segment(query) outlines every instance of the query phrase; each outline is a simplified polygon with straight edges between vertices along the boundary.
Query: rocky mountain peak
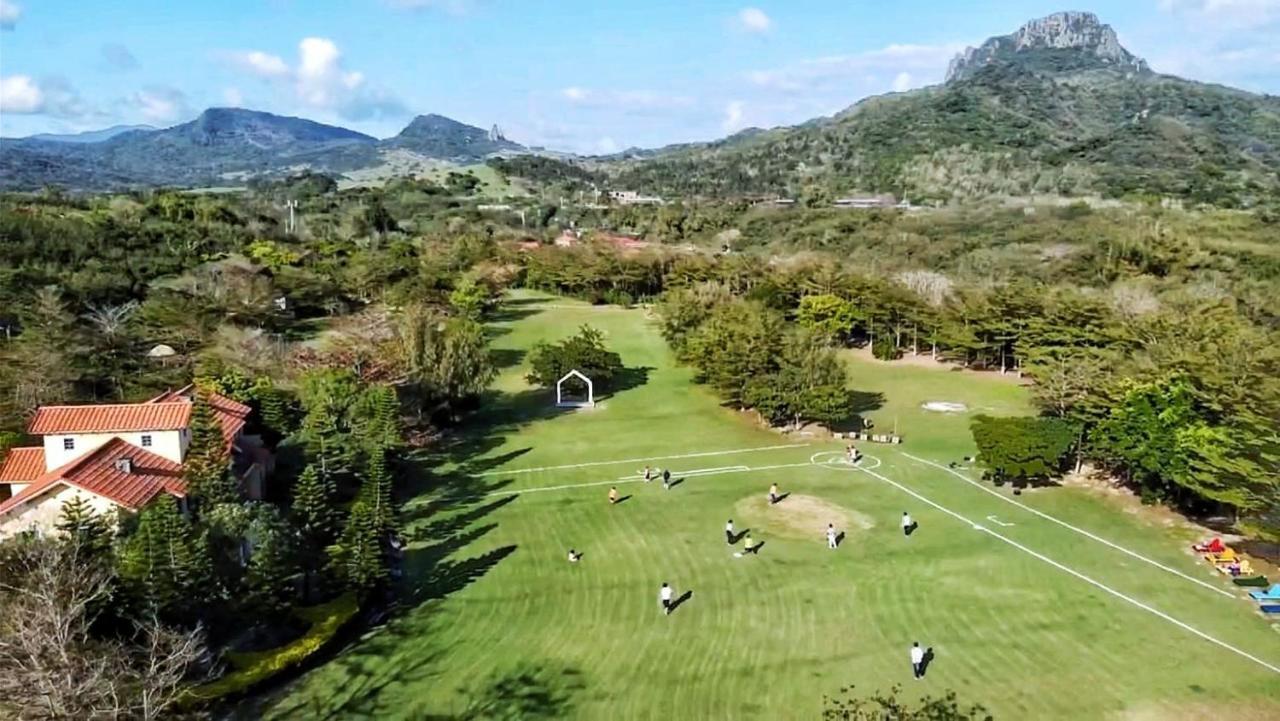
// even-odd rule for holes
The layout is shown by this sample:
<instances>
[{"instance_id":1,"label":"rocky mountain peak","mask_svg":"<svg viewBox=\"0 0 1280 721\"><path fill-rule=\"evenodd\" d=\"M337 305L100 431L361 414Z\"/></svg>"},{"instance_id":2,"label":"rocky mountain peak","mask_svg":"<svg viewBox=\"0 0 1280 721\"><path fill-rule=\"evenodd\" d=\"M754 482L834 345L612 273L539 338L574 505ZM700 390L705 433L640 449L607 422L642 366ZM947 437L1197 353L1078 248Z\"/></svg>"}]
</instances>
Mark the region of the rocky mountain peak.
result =
<instances>
[{"instance_id":1,"label":"rocky mountain peak","mask_svg":"<svg viewBox=\"0 0 1280 721\"><path fill-rule=\"evenodd\" d=\"M1076 50L1078 60L1088 61L1095 66L1109 67L1128 72L1147 72L1145 61L1131 54L1121 45L1113 28L1101 22L1095 14L1088 12L1066 11L1029 21L1012 34L990 38L977 48L970 47L955 57L950 63L946 77L947 81L965 78L988 64L1004 61L1016 61L1019 55L1030 55L1040 50L1066 54ZM1079 63L1068 67L1079 69Z\"/></svg>"}]
</instances>

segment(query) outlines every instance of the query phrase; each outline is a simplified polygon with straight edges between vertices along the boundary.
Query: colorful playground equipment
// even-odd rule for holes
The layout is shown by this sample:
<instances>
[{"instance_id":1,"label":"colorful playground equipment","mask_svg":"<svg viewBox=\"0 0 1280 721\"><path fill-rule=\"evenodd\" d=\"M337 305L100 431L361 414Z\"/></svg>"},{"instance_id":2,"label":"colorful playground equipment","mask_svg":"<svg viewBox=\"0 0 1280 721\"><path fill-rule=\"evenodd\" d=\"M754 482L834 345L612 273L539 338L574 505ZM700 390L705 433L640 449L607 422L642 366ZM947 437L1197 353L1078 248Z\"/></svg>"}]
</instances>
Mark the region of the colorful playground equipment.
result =
<instances>
[{"instance_id":1,"label":"colorful playground equipment","mask_svg":"<svg viewBox=\"0 0 1280 721\"><path fill-rule=\"evenodd\" d=\"M1280 584L1270 585L1267 578L1254 570L1250 561L1222 542L1220 538L1215 537L1206 542L1194 544L1191 548L1200 554L1219 571L1232 577L1233 584L1240 586L1266 588L1249 592L1249 596L1260 604L1259 609L1265 614L1280 614Z\"/></svg>"}]
</instances>

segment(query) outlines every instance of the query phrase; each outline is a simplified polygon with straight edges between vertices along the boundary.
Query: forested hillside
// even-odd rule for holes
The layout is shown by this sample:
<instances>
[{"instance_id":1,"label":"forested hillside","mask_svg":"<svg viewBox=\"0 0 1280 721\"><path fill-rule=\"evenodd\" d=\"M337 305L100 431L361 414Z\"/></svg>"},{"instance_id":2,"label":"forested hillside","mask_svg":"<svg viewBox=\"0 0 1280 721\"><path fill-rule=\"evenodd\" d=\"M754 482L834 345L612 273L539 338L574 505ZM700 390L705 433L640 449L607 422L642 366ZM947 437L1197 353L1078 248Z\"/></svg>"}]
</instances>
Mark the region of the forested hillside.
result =
<instances>
[{"instance_id":1,"label":"forested hillside","mask_svg":"<svg viewBox=\"0 0 1280 721\"><path fill-rule=\"evenodd\" d=\"M648 160L624 162L614 168L618 184L676 196L778 195L823 202L838 194L885 191L918 203L1036 194L1127 196L1170 196L1228 207L1270 204L1280 187L1280 99L1153 73L1098 58L1093 47L1030 47L993 53L941 85L907 93L870 98L825 121L757 134L744 142L679 149Z\"/></svg>"}]
</instances>

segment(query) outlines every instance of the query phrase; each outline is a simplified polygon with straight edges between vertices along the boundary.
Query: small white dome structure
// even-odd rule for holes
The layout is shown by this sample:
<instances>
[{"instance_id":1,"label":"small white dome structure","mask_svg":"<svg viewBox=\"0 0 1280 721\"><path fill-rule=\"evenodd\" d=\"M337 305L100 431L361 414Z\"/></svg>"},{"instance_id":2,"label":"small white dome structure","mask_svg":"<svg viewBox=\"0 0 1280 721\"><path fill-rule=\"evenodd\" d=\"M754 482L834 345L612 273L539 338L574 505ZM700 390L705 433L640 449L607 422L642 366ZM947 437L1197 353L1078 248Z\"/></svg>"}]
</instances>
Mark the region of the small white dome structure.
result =
<instances>
[{"instance_id":1,"label":"small white dome structure","mask_svg":"<svg viewBox=\"0 0 1280 721\"><path fill-rule=\"evenodd\" d=\"M157 359L169 358L174 356L178 353L171 346L164 344L158 344L148 351L146 355L150 358Z\"/></svg>"}]
</instances>

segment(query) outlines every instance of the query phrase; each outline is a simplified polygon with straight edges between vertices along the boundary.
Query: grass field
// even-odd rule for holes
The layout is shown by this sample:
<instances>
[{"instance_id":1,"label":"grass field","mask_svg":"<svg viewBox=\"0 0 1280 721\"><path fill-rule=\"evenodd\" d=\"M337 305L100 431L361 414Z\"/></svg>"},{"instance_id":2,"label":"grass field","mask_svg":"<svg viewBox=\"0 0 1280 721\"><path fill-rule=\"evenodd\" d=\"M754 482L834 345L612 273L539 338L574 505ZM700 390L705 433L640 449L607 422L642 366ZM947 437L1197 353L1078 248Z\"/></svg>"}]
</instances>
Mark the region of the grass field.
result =
<instances>
[{"instance_id":1,"label":"grass field","mask_svg":"<svg viewBox=\"0 0 1280 721\"><path fill-rule=\"evenodd\" d=\"M897 424L907 441L901 447L868 446L861 471L839 462L839 444L784 436L756 427L692 384L689 369L677 367L643 311L585 307L571 301L519 295L495 325L494 342L505 367L492 400L463 436L429 460L436 469L404 511L415 538L405 574L414 594L410 609L268 701L268 718L393 719L458 718L705 719L794 719L818 717L823 696L851 683L864 692L901 683L907 696L954 690L965 700L984 703L997 719L1280 719L1280 637L1238 592L1184 551L1185 533L1153 525L1074 488L1045 489L1016 498L923 462L956 460L972 451L964 417L921 411L925 400L952 400L989 413L1025 413L1025 389L1003 379L850 358L851 385L864 393L878 430ZM583 322L602 329L630 369L626 387L592 410L555 411L545 394L523 384L523 354L536 340L570 335ZM736 559L721 530L728 516L764 544L759 555ZM670 469L681 482L669 491L635 478L645 459ZM907 652L913 639L936 650L925 680L913 682ZM693 594L668 618L658 611L657 591L663 580ZM839 550L827 550L822 530L832 520L847 534ZM772 480L791 496L772 508L762 500ZM906 539L897 525L908 509L921 527ZM610 507L605 494L614 483L628 500ZM570 546L586 554L577 565L564 560Z\"/></svg>"}]
</instances>

